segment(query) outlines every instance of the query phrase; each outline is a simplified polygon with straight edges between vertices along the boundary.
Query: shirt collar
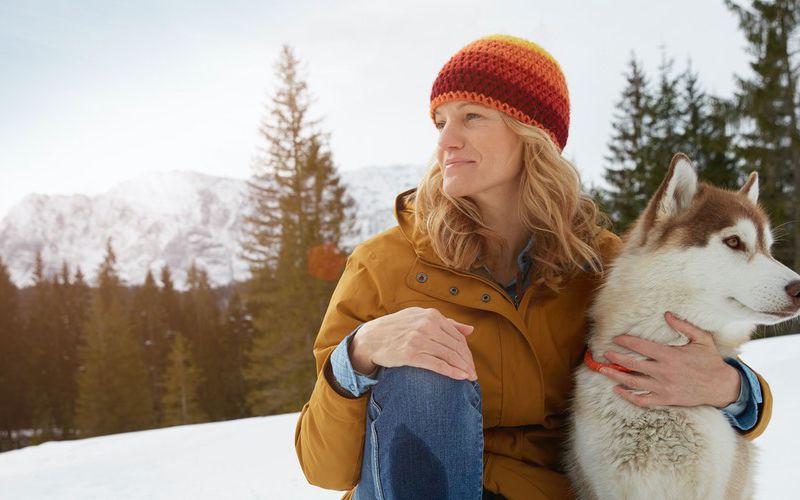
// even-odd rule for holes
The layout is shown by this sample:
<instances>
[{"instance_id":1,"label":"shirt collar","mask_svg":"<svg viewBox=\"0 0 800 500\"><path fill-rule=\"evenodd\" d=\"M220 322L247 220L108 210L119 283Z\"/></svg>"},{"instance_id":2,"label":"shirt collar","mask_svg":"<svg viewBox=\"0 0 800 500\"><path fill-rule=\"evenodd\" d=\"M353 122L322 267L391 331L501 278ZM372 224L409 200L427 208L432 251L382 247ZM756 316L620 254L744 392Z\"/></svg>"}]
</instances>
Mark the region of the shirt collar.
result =
<instances>
[{"instance_id":1,"label":"shirt collar","mask_svg":"<svg viewBox=\"0 0 800 500\"><path fill-rule=\"evenodd\" d=\"M534 239L534 235L532 234L529 239L525 247L517 257L517 262L520 269L526 270L528 265L530 265L530 258L527 254L533 245Z\"/></svg>"},{"instance_id":2,"label":"shirt collar","mask_svg":"<svg viewBox=\"0 0 800 500\"><path fill-rule=\"evenodd\" d=\"M534 241L534 235L532 234L523 250L517 255L516 260L518 267L523 273L523 275L527 276L531 261L528 251L532 248ZM481 269L487 277L491 277L491 274L484 264ZM506 286L510 287L516 284L516 277Z\"/></svg>"}]
</instances>

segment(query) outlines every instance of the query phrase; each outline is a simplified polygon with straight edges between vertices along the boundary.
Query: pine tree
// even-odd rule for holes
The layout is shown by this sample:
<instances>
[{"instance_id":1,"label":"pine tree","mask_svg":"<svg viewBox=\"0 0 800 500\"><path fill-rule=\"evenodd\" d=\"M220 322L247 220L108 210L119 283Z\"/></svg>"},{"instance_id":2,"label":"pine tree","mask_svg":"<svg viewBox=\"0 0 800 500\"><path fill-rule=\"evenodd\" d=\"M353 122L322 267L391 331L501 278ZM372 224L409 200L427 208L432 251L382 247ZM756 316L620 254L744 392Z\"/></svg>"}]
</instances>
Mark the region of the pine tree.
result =
<instances>
[{"instance_id":1,"label":"pine tree","mask_svg":"<svg viewBox=\"0 0 800 500\"><path fill-rule=\"evenodd\" d=\"M608 165L604 177L611 189L607 193L603 200L617 231L622 233L636 219L652 193L648 191L653 166L650 139L650 132L653 125L653 103L655 99L650 92L647 77L639 62L632 56L629 63L629 72L625 75L626 86L617 105L618 111L612 124L613 134L609 146L609 154L606 158Z\"/></svg>"},{"instance_id":2,"label":"pine tree","mask_svg":"<svg viewBox=\"0 0 800 500\"><path fill-rule=\"evenodd\" d=\"M753 58L750 64L752 75L748 78L737 77L738 90L735 99L735 109L738 122L737 153L747 171L755 170L759 172L760 204L764 206L774 224L778 227L788 221L783 231L789 238L778 238L772 252L779 260L796 269L800 268L800 198L800 132L798 128L798 69L790 44L795 43L800 19L800 3L796 0L752 1L749 8L728 0L724 3L736 15L749 45L749 51Z\"/></svg>"},{"instance_id":3,"label":"pine tree","mask_svg":"<svg viewBox=\"0 0 800 500\"><path fill-rule=\"evenodd\" d=\"M655 90L651 92L645 74L633 58L614 124L614 134L609 145L610 154L607 158L606 179L611 186L609 191L597 190L594 194L601 206L607 209L618 230L623 232L643 212L649 199L661 184L671 158L677 152L685 152L692 160L704 181L731 188L738 186L742 178L732 146L731 118L730 105L726 100L704 94L690 62L685 72L674 74L672 60L664 57L659 68L659 80Z\"/></svg>"},{"instance_id":4,"label":"pine tree","mask_svg":"<svg viewBox=\"0 0 800 500\"><path fill-rule=\"evenodd\" d=\"M243 254L250 264L252 278L246 290L246 300L254 314L253 323L258 333L247 356L248 404L254 414L267 414L299 410L310 394L316 376L311 348L335 283L309 273L309 252L322 245L339 246L343 228L352 228L354 203L341 184L326 145L327 136L317 130L318 123L309 119L309 98L306 83L300 74L299 63L289 46L284 46L276 70L280 83L260 131L267 144L266 155L255 164L250 186L250 212L246 220L247 233L243 242Z\"/></svg>"},{"instance_id":5,"label":"pine tree","mask_svg":"<svg viewBox=\"0 0 800 500\"><path fill-rule=\"evenodd\" d=\"M78 366L78 347L83 337L83 327L87 318L90 301L90 292L78 273L74 282L70 277L70 271L67 263L63 261L61 272L51 281L52 301L49 305L55 320L54 325L54 334L50 340L53 351L50 368L53 373L51 404L54 410L56 425L61 431L61 438L74 438L75 432L73 419L75 410L74 406L77 395L76 377Z\"/></svg>"},{"instance_id":6,"label":"pine tree","mask_svg":"<svg viewBox=\"0 0 800 500\"><path fill-rule=\"evenodd\" d=\"M206 271L193 262L187 274L188 290L183 298L184 325L182 331L190 341L195 359L203 381L198 394L201 407L211 420L222 420L233 411L226 406L226 397L224 393L221 352L221 326L217 302L210 285Z\"/></svg>"},{"instance_id":7,"label":"pine tree","mask_svg":"<svg viewBox=\"0 0 800 500\"><path fill-rule=\"evenodd\" d=\"M660 185L666 173L670 159L677 151L686 151L686 145L682 143L684 119L681 107L681 76L673 74L674 61L666 56L662 47L662 61L658 69L660 75L651 110L651 124L647 132L648 138L647 159L648 167L643 188L648 200Z\"/></svg>"},{"instance_id":8,"label":"pine tree","mask_svg":"<svg viewBox=\"0 0 800 500\"><path fill-rule=\"evenodd\" d=\"M246 389L244 374L246 360L245 356L251 345L254 334L251 316L245 307L237 291L234 290L226 309L224 322L222 330L223 334L222 367L220 375L223 379L224 392L226 399L225 407L232 412L226 416L230 418L241 418L249 416L246 400Z\"/></svg>"},{"instance_id":9,"label":"pine tree","mask_svg":"<svg viewBox=\"0 0 800 500\"><path fill-rule=\"evenodd\" d=\"M201 384L199 371L194 361L194 357L188 341L182 334L176 334L172 341L168 366L165 372L164 388L165 388L161 403L163 410L163 424L167 426L206 422L208 418L201 408L198 397L199 388Z\"/></svg>"},{"instance_id":10,"label":"pine tree","mask_svg":"<svg viewBox=\"0 0 800 500\"><path fill-rule=\"evenodd\" d=\"M135 337L130 324L130 314L125 308L123 290L115 265L116 260L110 240L107 245L105 258L98 271L98 287L85 328L86 340L79 353L78 393L75 422L82 437L138 430L153 427L156 422L156 413L149 386L146 367L142 358L141 348Z\"/></svg>"},{"instance_id":11,"label":"pine tree","mask_svg":"<svg viewBox=\"0 0 800 500\"><path fill-rule=\"evenodd\" d=\"M680 101L680 110L683 126L680 150L688 154L693 161L702 180L709 183L731 189L739 188L742 177L734 152L731 125L731 106L729 102L720 98L707 95L700 86L698 75L693 70L690 62L681 78L683 86Z\"/></svg>"},{"instance_id":12,"label":"pine tree","mask_svg":"<svg viewBox=\"0 0 800 500\"><path fill-rule=\"evenodd\" d=\"M30 357L30 347L27 343L21 325L18 295L18 290L11 280L7 268L0 257L0 452L19 447L22 443L18 432L27 427L30 417L28 403L26 396L31 390L30 383L30 369L27 362Z\"/></svg>"},{"instance_id":13,"label":"pine tree","mask_svg":"<svg viewBox=\"0 0 800 500\"><path fill-rule=\"evenodd\" d=\"M63 412L64 408L59 394L61 370L60 358L64 347L59 324L60 320L59 313L53 306L57 301L54 283L45 274L45 267L40 250L36 255L34 270L34 283L27 315L26 335L32 349L31 356L32 369L31 374L32 390L29 394L29 405L32 410L32 425L35 430L33 441L35 443L61 438L64 433L63 425L66 419Z\"/></svg>"},{"instance_id":14,"label":"pine tree","mask_svg":"<svg viewBox=\"0 0 800 500\"><path fill-rule=\"evenodd\" d=\"M168 329L164 304L161 299L161 294L150 271L148 269L143 285L136 290L133 295L132 320L133 331L141 347L144 362L147 370L149 386L159 414L161 413L160 404L162 393L161 381L166 368L169 346Z\"/></svg>"},{"instance_id":15,"label":"pine tree","mask_svg":"<svg viewBox=\"0 0 800 500\"><path fill-rule=\"evenodd\" d=\"M164 318L167 328L167 337L171 338L179 332L183 327L183 316L180 307L180 298L174 287L174 285L169 267L166 264L161 271L160 280L162 284L160 292L160 299L163 306L165 316Z\"/></svg>"},{"instance_id":16,"label":"pine tree","mask_svg":"<svg viewBox=\"0 0 800 500\"><path fill-rule=\"evenodd\" d=\"M106 251L103 262L99 265L97 281L98 285L97 291L101 306L105 307L110 305L111 301L115 298L120 298L121 293L122 282L117 272L116 265L116 255L113 249L111 238L108 238L106 244Z\"/></svg>"},{"instance_id":17,"label":"pine tree","mask_svg":"<svg viewBox=\"0 0 800 500\"><path fill-rule=\"evenodd\" d=\"M88 285L85 280L85 277L80 267L81 266L77 266L76 271L74 277L73 283L85 292L78 295L81 297L85 297L87 301L90 299L89 294L89 289Z\"/></svg>"}]
</instances>

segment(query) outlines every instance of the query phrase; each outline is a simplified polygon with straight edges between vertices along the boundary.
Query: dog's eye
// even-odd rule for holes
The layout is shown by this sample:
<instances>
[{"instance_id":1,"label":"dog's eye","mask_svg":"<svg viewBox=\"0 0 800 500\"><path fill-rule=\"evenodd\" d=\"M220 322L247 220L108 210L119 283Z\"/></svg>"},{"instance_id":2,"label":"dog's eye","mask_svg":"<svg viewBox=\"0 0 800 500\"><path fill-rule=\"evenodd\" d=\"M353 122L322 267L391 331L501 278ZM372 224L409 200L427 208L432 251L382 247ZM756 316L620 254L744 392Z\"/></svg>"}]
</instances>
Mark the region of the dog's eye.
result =
<instances>
[{"instance_id":1,"label":"dog's eye","mask_svg":"<svg viewBox=\"0 0 800 500\"><path fill-rule=\"evenodd\" d=\"M732 249L737 250L743 250L743 244L738 236L731 236L724 239L724 243Z\"/></svg>"}]
</instances>

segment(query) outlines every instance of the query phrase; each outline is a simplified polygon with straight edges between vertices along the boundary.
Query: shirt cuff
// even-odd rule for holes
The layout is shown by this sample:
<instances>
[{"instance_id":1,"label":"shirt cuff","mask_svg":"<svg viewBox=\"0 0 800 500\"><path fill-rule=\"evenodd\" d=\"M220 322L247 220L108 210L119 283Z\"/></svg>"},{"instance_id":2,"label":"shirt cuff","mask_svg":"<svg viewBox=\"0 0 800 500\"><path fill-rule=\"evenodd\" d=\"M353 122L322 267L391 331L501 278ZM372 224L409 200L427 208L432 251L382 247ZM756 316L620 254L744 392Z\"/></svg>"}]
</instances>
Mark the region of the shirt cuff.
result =
<instances>
[{"instance_id":1,"label":"shirt cuff","mask_svg":"<svg viewBox=\"0 0 800 500\"><path fill-rule=\"evenodd\" d=\"M740 393L737 401L722 409L723 414L727 417L733 426L741 430L746 431L752 429L755 425L758 419L758 406L763 400L760 385L754 373L746 365L735 358L724 358L725 362L737 369L740 375Z\"/></svg>"},{"instance_id":2,"label":"shirt cuff","mask_svg":"<svg viewBox=\"0 0 800 500\"><path fill-rule=\"evenodd\" d=\"M357 327L347 336L340 342L331 355L331 363L334 377L338 383L356 397L360 396L366 392L370 387L378 382L377 375L378 368L372 373L368 375L362 374L358 372L353 368L349 355L349 347L353 337L363 324Z\"/></svg>"}]
</instances>

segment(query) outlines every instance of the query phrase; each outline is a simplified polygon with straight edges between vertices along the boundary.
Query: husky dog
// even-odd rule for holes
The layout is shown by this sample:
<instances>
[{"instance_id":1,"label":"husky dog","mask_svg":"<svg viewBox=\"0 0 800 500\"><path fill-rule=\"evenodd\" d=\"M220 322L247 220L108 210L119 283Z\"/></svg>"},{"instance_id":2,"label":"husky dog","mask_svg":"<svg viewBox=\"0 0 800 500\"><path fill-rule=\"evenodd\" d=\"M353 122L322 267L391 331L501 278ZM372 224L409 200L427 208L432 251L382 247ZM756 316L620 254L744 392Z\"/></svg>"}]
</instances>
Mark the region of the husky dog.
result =
<instances>
[{"instance_id":1,"label":"husky dog","mask_svg":"<svg viewBox=\"0 0 800 500\"><path fill-rule=\"evenodd\" d=\"M754 171L738 192L724 190L699 182L688 156L678 153L672 158L666 178L626 237L623 249L613 264L589 312L593 325L588 341L589 350L595 361L608 362L601 354L611 349L641 359L647 358L613 343L612 337L625 333L669 345L684 345L689 341L664 321L664 312L669 311L711 333L721 356L736 357L738 347L748 340L757 324L777 324L800 314L800 276L771 257L772 236L767 216L757 204L758 178ZM612 391L615 382L581 364L576 373L565 466L579 499L751 499L754 490L752 469L754 450L751 444L736 433L720 410L710 406L686 407L673 406L637 407Z\"/></svg>"}]
</instances>

